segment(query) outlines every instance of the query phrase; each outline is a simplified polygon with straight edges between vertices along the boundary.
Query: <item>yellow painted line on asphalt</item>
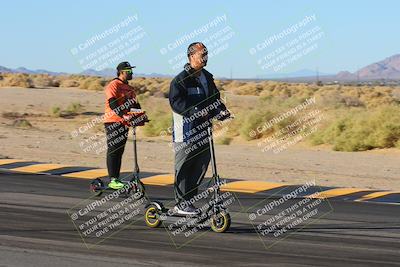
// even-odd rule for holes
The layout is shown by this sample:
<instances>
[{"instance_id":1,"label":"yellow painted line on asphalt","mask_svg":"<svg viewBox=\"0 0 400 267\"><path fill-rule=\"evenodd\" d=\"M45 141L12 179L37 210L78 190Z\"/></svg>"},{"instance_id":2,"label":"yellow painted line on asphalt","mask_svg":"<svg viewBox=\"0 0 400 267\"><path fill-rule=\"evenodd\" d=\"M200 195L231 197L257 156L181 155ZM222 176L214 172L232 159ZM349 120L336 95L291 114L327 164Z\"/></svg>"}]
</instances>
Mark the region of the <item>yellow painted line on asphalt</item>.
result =
<instances>
[{"instance_id":1,"label":"yellow painted line on asphalt","mask_svg":"<svg viewBox=\"0 0 400 267\"><path fill-rule=\"evenodd\" d=\"M329 198L341 196L364 191L373 191L369 189L351 188L333 188L335 189L331 189L319 192L316 192L304 197L311 198Z\"/></svg>"},{"instance_id":2,"label":"yellow painted line on asphalt","mask_svg":"<svg viewBox=\"0 0 400 267\"><path fill-rule=\"evenodd\" d=\"M21 162L28 162L25 160L9 159L0 159L0 165L4 165L9 164Z\"/></svg>"},{"instance_id":3,"label":"yellow painted line on asphalt","mask_svg":"<svg viewBox=\"0 0 400 267\"><path fill-rule=\"evenodd\" d=\"M31 173L39 173L47 171L65 167L69 167L67 165L55 164L35 164L27 166L14 168L10 169L10 170Z\"/></svg>"},{"instance_id":4,"label":"yellow painted line on asphalt","mask_svg":"<svg viewBox=\"0 0 400 267\"><path fill-rule=\"evenodd\" d=\"M91 179L98 178L106 176L108 176L108 172L107 169L91 169L93 170L88 170L76 172L65 174L61 175L64 177L80 178L85 179ZM121 172L123 172L122 170Z\"/></svg>"},{"instance_id":5,"label":"yellow painted line on asphalt","mask_svg":"<svg viewBox=\"0 0 400 267\"><path fill-rule=\"evenodd\" d=\"M249 193L255 193L286 186L291 184L281 183L277 183L262 181L234 181L221 186L221 191L227 191ZM347 195L355 193L373 191L369 189L353 188L336 188L310 194L304 197L313 198L329 198ZM34 164L27 166L13 168L9 170L31 173L39 173L66 167L73 167L68 165L56 164L49 164L42 163L38 164ZM91 169L93 170L88 170L64 174L61 176L66 177L88 179L93 179L108 176L107 169ZM162 186L171 185L174 183L174 175L168 174L161 175L156 175L140 179L145 185L158 185ZM391 194L400 194L400 191L381 191L369 193L355 200L356 201L364 201L384 197ZM27 162L26 160L12 159L0 159L0 167L3 165L23 162ZM131 171L123 171L122 169L121 173L126 172L133 172Z\"/></svg>"},{"instance_id":6,"label":"yellow painted line on asphalt","mask_svg":"<svg viewBox=\"0 0 400 267\"><path fill-rule=\"evenodd\" d=\"M255 193L259 192L273 189L289 185L290 184L281 183L277 183L261 181L236 181L234 182L230 182L225 184L221 186L221 191L239 192L248 193Z\"/></svg>"},{"instance_id":7,"label":"yellow painted line on asphalt","mask_svg":"<svg viewBox=\"0 0 400 267\"><path fill-rule=\"evenodd\" d=\"M356 201L362 201L369 200L386 196L392 194L400 194L400 191L379 191L381 192L376 192L365 195L360 198L355 200Z\"/></svg>"},{"instance_id":8,"label":"yellow painted line on asphalt","mask_svg":"<svg viewBox=\"0 0 400 267\"><path fill-rule=\"evenodd\" d=\"M142 182L147 185L160 185L164 186L165 185L170 185L174 183L174 175L168 174L166 175L157 175L144 178L141 179Z\"/></svg>"}]
</instances>

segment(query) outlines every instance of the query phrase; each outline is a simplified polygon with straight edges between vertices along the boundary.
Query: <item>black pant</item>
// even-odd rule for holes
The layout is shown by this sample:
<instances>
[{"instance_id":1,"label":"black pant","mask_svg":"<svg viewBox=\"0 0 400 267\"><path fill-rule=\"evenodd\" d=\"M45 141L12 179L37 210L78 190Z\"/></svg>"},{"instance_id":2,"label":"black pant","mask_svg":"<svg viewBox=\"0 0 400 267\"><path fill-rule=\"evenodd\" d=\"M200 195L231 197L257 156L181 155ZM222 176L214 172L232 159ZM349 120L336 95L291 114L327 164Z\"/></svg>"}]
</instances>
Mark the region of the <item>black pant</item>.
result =
<instances>
[{"instance_id":1,"label":"black pant","mask_svg":"<svg viewBox=\"0 0 400 267\"><path fill-rule=\"evenodd\" d=\"M109 178L119 178L122 160L122 157L127 139L129 131L129 127L121 123L116 122L114 123L105 123L105 127L107 140L107 166Z\"/></svg>"},{"instance_id":2,"label":"black pant","mask_svg":"<svg viewBox=\"0 0 400 267\"><path fill-rule=\"evenodd\" d=\"M193 198L198 192L198 187L202 182L206 173L211 158L210 153L209 145L207 144L195 147L193 144L184 145L184 143L177 142L174 143L175 153L175 182L174 187L175 199L177 203Z\"/></svg>"}]
</instances>

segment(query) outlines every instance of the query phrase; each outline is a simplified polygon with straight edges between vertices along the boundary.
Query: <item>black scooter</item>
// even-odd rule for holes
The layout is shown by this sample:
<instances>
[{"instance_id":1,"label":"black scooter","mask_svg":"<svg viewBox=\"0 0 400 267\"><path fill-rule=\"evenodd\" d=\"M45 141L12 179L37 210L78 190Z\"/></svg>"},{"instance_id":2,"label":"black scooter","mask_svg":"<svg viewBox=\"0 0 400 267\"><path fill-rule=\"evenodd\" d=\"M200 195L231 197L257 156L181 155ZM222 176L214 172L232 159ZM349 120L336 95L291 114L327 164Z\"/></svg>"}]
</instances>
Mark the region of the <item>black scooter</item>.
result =
<instances>
[{"instance_id":1,"label":"black scooter","mask_svg":"<svg viewBox=\"0 0 400 267\"><path fill-rule=\"evenodd\" d=\"M208 202L205 209L201 209L197 215L192 216L188 219L192 219L195 224L205 223L208 219L211 228L214 232L221 233L225 232L229 229L231 222L231 217L227 210L223 205L220 190L221 180L217 172L212 131L211 125L208 129L208 139L210 148L212 172L212 186L207 189L212 195L211 199ZM188 217L188 216L176 214L173 210L165 207L161 201L152 201L146 206L144 217L146 225L152 228L156 228L160 226L163 221L176 221L183 217Z\"/></svg>"},{"instance_id":2,"label":"black scooter","mask_svg":"<svg viewBox=\"0 0 400 267\"><path fill-rule=\"evenodd\" d=\"M94 179L90 184L89 190L95 194L95 196L101 196L104 192L111 191L115 191L120 190L122 196L128 197L134 194L140 194L143 198L145 195L145 188L143 184L140 180L140 171L137 159L137 142L136 129L137 125L134 124L132 127L133 135L133 140L134 162L134 168L132 176L128 176L121 179L121 182L125 184L122 189L114 189L107 186L110 180L106 181L107 185L105 185L105 182L99 178ZM129 112L128 114L135 116L136 118L144 115L144 112ZM145 120L141 121L143 127L144 123L145 123L150 121L145 116Z\"/></svg>"}]
</instances>

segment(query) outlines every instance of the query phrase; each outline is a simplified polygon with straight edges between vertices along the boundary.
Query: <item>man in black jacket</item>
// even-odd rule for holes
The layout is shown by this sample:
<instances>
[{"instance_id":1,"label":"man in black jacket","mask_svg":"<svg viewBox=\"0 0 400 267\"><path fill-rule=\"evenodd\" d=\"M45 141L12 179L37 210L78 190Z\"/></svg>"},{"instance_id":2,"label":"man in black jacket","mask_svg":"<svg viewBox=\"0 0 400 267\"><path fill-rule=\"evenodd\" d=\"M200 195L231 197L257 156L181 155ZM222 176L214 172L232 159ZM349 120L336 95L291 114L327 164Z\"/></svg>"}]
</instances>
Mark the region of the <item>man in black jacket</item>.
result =
<instances>
[{"instance_id":1,"label":"man in black jacket","mask_svg":"<svg viewBox=\"0 0 400 267\"><path fill-rule=\"evenodd\" d=\"M208 53L207 48L201 42L196 42L189 45L187 53L189 61L185 66L183 71L176 76L171 82L170 86L169 99L173 114L173 137L175 156L175 183L174 185L175 197L177 203L174 208L174 212L185 215L196 215L198 211L193 204L193 197L197 194L197 190L203 179L208 167L210 160L210 153L209 149L207 127L211 126L211 120L215 118L222 120L229 117L229 112L220 99L220 94L214 82L213 75L203 68L207 65Z\"/></svg>"}]
</instances>

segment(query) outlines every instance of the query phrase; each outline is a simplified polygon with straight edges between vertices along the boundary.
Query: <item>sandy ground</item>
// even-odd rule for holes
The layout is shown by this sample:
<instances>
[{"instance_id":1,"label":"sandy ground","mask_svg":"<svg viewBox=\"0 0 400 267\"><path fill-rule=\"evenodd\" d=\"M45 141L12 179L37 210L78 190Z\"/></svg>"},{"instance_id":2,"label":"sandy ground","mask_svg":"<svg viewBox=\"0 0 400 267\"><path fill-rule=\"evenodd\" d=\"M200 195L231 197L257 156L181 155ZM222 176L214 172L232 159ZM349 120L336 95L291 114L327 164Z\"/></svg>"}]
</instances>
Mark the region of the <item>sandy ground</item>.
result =
<instances>
[{"instance_id":1,"label":"sandy ground","mask_svg":"<svg viewBox=\"0 0 400 267\"><path fill-rule=\"evenodd\" d=\"M23 88L0 88L0 124L0 157L7 157L27 160L85 166L93 166L105 168L105 151L96 154L96 150L84 151L88 144L94 144L91 139L102 127L101 123L75 138L70 134L84 125L103 111L103 92L97 92L68 88L29 89ZM360 152L335 152L324 146L310 147L303 143L298 144L286 150L276 154L272 152L262 152L255 142L234 142L230 145L218 145L216 148L218 167L221 176L225 178L233 178L272 181L299 184L314 180L320 185L327 186L338 186L377 189L400 190L400 151L395 149ZM170 146L170 137L161 137L153 138L143 137L139 129L139 163L142 171L150 172L173 173L173 153ZM64 109L72 102L79 102L85 107L82 115L63 118L52 118L49 111L52 106L59 106ZM14 121L19 118L3 115L7 112L26 113L23 117L32 124L33 128L24 128L13 126ZM132 169L132 142L126 146L122 169ZM144 106L146 110L152 108Z\"/></svg>"}]
</instances>

